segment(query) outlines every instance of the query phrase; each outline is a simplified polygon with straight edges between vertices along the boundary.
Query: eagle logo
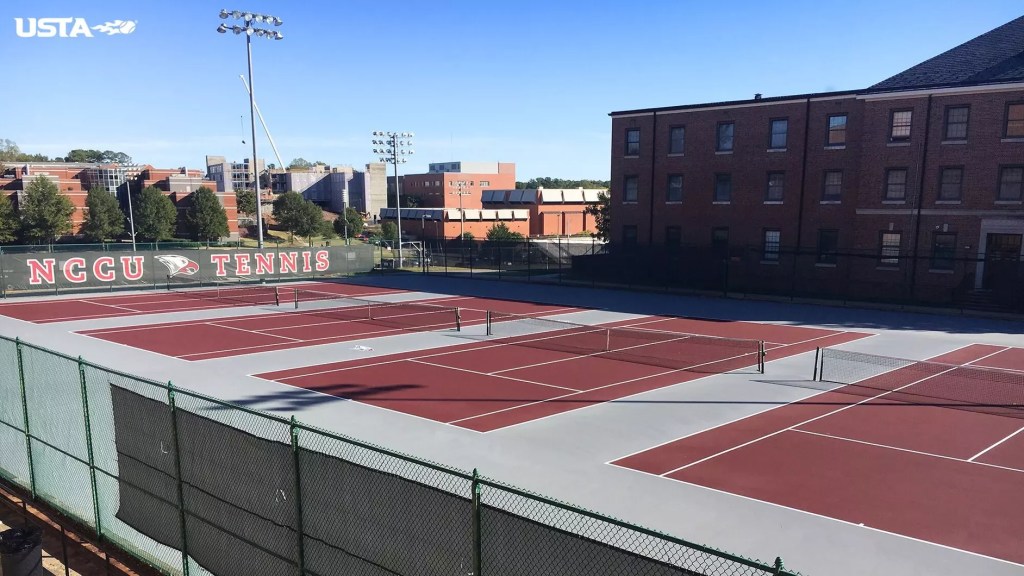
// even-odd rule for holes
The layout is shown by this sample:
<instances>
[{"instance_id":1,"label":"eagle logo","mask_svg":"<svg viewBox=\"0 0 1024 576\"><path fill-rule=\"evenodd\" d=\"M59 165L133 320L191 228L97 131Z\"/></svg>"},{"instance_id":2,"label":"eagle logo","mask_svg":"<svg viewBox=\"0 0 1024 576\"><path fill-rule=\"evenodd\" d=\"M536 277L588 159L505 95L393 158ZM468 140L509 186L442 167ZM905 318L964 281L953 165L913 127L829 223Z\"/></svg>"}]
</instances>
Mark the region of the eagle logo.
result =
<instances>
[{"instance_id":1,"label":"eagle logo","mask_svg":"<svg viewBox=\"0 0 1024 576\"><path fill-rule=\"evenodd\" d=\"M192 276L199 271L199 265L194 261L184 256L176 255L158 255L154 257L168 269L168 277L180 276Z\"/></svg>"},{"instance_id":2,"label":"eagle logo","mask_svg":"<svg viewBox=\"0 0 1024 576\"><path fill-rule=\"evenodd\" d=\"M108 36L118 34L131 34L136 29L136 22L128 20L118 20L107 22L101 25L93 26L91 29L107 34Z\"/></svg>"}]
</instances>

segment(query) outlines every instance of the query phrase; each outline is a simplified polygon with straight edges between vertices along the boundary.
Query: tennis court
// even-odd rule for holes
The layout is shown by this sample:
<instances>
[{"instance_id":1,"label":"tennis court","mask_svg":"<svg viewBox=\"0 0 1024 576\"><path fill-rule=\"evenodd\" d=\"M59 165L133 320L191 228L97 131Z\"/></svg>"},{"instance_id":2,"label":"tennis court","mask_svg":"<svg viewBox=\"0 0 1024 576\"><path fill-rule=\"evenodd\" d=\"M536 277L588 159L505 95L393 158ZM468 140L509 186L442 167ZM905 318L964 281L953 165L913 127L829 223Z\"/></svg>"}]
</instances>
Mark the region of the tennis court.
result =
<instances>
[{"instance_id":1,"label":"tennis court","mask_svg":"<svg viewBox=\"0 0 1024 576\"><path fill-rule=\"evenodd\" d=\"M201 303L211 300L215 306L255 305L274 309L265 313L233 317L171 322L79 331L80 334L191 361L207 360L217 358L396 335L411 331L453 331L485 321L488 309L528 315L545 315L577 311L581 309L507 300L461 297L438 298L418 301L384 302L352 296L340 288L328 293L318 284L314 289L298 287L261 287L219 291L194 291L171 294L177 297Z\"/></svg>"},{"instance_id":2,"label":"tennis court","mask_svg":"<svg viewBox=\"0 0 1024 576\"><path fill-rule=\"evenodd\" d=\"M405 353L263 373L257 377L481 432L486 432L721 373L736 371L755 373L763 370L764 355L773 360L812 350L821 343L838 344L866 337L861 333L747 323L724 323L707 320L651 317L596 326L584 326L549 319L491 312L487 321L487 334L482 341L416 353ZM747 335L743 339L705 332L724 332ZM682 327L706 331L700 333L665 330Z\"/></svg>"},{"instance_id":3,"label":"tennis court","mask_svg":"<svg viewBox=\"0 0 1024 576\"><path fill-rule=\"evenodd\" d=\"M275 303L276 290L273 286L253 285L241 285L237 283L214 287L184 290L158 290L111 295L94 295L71 298L24 301L6 301L0 305L0 315L39 324L144 315L171 312L197 311L230 308L245 305L270 305ZM319 282L288 285L294 288L303 288L351 297L367 297L398 293L402 290L336 283Z\"/></svg>"},{"instance_id":4,"label":"tennis court","mask_svg":"<svg viewBox=\"0 0 1024 576\"><path fill-rule=\"evenodd\" d=\"M1011 562L1024 563L1024 428L1024 348L973 344L920 362L824 348L815 366L816 378L827 390L816 395L615 460L612 464L641 472Z\"/></svg>"}]
</instances>

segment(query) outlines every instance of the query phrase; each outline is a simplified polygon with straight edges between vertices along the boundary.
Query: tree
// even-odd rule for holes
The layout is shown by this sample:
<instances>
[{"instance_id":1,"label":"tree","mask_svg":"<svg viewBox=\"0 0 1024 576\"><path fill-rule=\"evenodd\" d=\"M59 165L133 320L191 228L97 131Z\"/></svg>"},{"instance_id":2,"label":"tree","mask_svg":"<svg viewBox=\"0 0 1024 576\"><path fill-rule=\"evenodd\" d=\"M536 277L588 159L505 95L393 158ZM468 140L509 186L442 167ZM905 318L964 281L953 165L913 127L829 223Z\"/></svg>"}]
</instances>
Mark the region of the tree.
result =
<instances>
[{"instance_id":1,"label":"tree","mask_svg":"<svg viewBox=\"0 0 1024 576\"><path fill-rule=\"evenodd\" d=\"M292 161L288 166L289 169L307 169L313 166L313 164L303 158L299 157L292 160Z\"/></svg>"},{"instance_id":2,"label":"tree","mask_svg":"<svg viewBox=\"0 0 1024 576\"><path fill-rule=\"evenodd\" d=\"M313 203L306 200L300 193L289 191L279 196L273 203L273 216L279 226L289 232L289 241L294 240L294 235L307 236L315 235L318 230L323 217L322 209Z\"/></svg>"},{"instance_id":3,"label":"tree","mask_svg":"<svg viewBox=\"0 0 1024 576\"><path fill-rule=\"evenodd\" d=\"M488 242L498 244L509 244L524 241L523 234L510 230L504 222L497 222L487 231L486 238Z\"/></svg>"},{"instance_id":4,"label":"tree","mask_svg":"<svg viewBox=\"0 0 1024 576\"><path fill-rule=\"evenodd\" d=\"M597 204L589 205L586 209L586 213L594 216L595 227L597 231L594 236L604 241L609 241L611 236L611 209L610 192L603 192L598 195L599 200Z\"/></svg>"},{"instance_id":5,"label":"tree","mask_svg":"<svg viewBox=\"0 0 1024 576\"><path fill-rule=\"evenodd\" d=\"M102 151L90 149L72 149L64 159L67 162L100 163L110 163L127 164L131 162L131 157L122 152L117 152L110 150Z\"/></svg>"},{"instance_id":6,"label":"tree","mask_svg":"<svg viewBox=\"0 0 1024 576\"><path fill-rule=\"evenodd\" d=\"M137 235L145 239L157 241L172 238L177 218L177 210L170 198L156 187L150 186L143 189L138 195L134 210L136 231Z\"/></svg>"},{"instance_id":7,"label":"tree","mask_svg":"<svg viewBox=\"0 0 1024 576\"><path fill-rule=\"evenodd\" d=\"M382 239L389 241L393 241L397 240L398 236L397 230L397 226L394 222L386 221L381 226L381 235Z\"/></svg>"},{"instance_id":8,"label":"tree","mask_svg":"<svg viewBox=\"0 0 1024 576\"><path fill-rule=\"evenodd\" d=\"M298 213L298 217L296 223L295 234L305 237L311 242L311 237L320 234L324 225L323 211L319 206L312 202L305 200Z\"/></svg>"},{"instance_id":9,"label":"tree","mask_svg":"<svg viewBox=\"0 0 1024 576\"><path fill-rule=\"evenodd\" d=\"M124 232L125 216L121 209L115 196L105 189L98 187L92 187L87 194L85 219L81 231L89 241L99 242L116 237Z\"/></svg>"},{"instance_id":10,"label":"tree","mask_svg":"<svg viewBox=\"0 0 1024 576\"><path fill-rule=\"evenodd\" d=\"M574 180L546 177L540 177L524 182L516 182L516 189L535 189L540 187L554 189L579 188L586 188L590 189L601 188L608 188L610 185L610 181L584 179L580 180Z\"/></svg>"},{"instance_id":11,"label":"tree","mask_svg":"<svg viewBox=\"0 0 1024 576\"><path fill-rule=\"evenodd\" d=\"M248 215L255 215L257 211L256 193L251 190L238 190L236 193L236 204L238 213Z\"/></svg>"},{"instance_id":12,"label":"tree","mask_svg":"<svg viewBox=\"0 0 1024 576\"><path fill-rule=\"evenodd\" d=\"M9 196L0 192L0 243L9 243L16 239L19 226L18 218Z\"/></svg>"},{"instance_id":13,"label":"tree","mask_svg":"<svg viewBox=\"0 0 1024 576\"><path fill-rule=\"evenodd\" d=\"M362 217L354 208L349 207L345 209L344 214L338 217L333 223L334 231L341 236L350 238L357 236L362 232L364 224Z\"/></svg>"},{"instance_id":14,"label":"tree","mask_svg":"<svg viewBox=\"0 0 1024 576\"><path fill-rule=\"evenodd\" d=\"M325 240L333 238L336 236L335 230L332 221L328 220L321 220L319 226L318 235L325 239Z\"/></svg>"},{"instance_id":15,"label":"tree","mask_svg":"<svg viewBox=\"0 0 1024 576\"><path fill-rule=\"evenodd\" d=\"M70 233L72 229L71 218L75 211L75 207L67 196L61 194L57 185L50 181L47 177L40 175L27 186L24 200L19 207L23 233L27 239L39 242L51 242L59 236Z\"/></svg>"},{"instance_id":16,"label":"tree","mask_svg":"<svg viewBox=\"0 0 1024 576\"><path fill-rule=\"evenodd\" d=\"M198 240L217 240L229 234L227 214L213 190L205 186L200 186L192 195L192 202L186 214L186 220L191 236Z\"/></svg>"}]
</instances>

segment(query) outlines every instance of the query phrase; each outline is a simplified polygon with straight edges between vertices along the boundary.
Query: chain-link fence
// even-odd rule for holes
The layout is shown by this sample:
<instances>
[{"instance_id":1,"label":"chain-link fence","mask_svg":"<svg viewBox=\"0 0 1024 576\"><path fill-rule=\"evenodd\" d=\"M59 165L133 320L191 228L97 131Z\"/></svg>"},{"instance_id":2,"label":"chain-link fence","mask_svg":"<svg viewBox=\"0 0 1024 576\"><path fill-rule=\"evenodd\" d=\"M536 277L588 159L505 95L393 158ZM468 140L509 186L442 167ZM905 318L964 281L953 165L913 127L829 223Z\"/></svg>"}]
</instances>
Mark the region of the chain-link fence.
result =
<instances>
[{"instance_id":1,"label":"chain-link fence","mask_svg":"<svg viewBox=\"0 0 1024 576\"><path fill-rule=\"evenodd\" d=\"M429 462L290 420L238 406L172 385L136 377L22 342L0 337L0 475L96 532L97 537L118 546L166 574L234 576L295 574L300 576L469 575L557 574L562 575L792 575L777 558L773 566L685 541L460 470Z\"/></svg>"}]
</instances>

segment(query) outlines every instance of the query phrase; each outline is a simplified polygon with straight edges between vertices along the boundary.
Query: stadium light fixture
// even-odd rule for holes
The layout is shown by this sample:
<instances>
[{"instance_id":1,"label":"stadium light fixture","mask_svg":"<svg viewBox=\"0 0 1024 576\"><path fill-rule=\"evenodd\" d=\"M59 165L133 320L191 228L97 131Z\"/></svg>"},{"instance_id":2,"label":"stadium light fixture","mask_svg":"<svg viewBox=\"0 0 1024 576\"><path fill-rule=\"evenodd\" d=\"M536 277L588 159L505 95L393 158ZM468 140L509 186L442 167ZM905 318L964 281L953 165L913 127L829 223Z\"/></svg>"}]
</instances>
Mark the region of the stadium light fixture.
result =
<instances>
[{"instance_id":1,"label":"stadium light fixture","mask_svg":"<svg viewBox=\"0 0 1024 576\"><path fill-rule=\"evenodd\" d=\"M248 74L248 87L250 106L252 149L252 159L253 189L256 197L257 217L257 235L258 249L262 250L264 246L264 241L262 207L259 179L256 142L255 109L251 40L252 35L280 40L284 37L280 32L256 27L252 25L264 21L279 27L283 22L279 17L234 10L230 12L223 8L218 14L221 19L232 18L238 20L244 20L244 26L236 24L229 27L222 22L217 28L217 32L224 34L229 30L238 35L245 33L247 50Z\"/></svg>"},{"instance_id":2,"label":"stadium light fixture","mask_svg":"<svg viewBox=\"0 0 1024 576\"><path fill-rule=\"evenodd\" d=\"M380 162L391 164L394 168L394 173L396 188L396 208L398 243L398 268L401 269L403 265L402 238L401 215L400 186L398 174L398 165L409 162L407 157L415 153L412 148L414 133L410 132L373 131L372 135L373 153L378 155Z\"/></svg>"}]
</instances>

